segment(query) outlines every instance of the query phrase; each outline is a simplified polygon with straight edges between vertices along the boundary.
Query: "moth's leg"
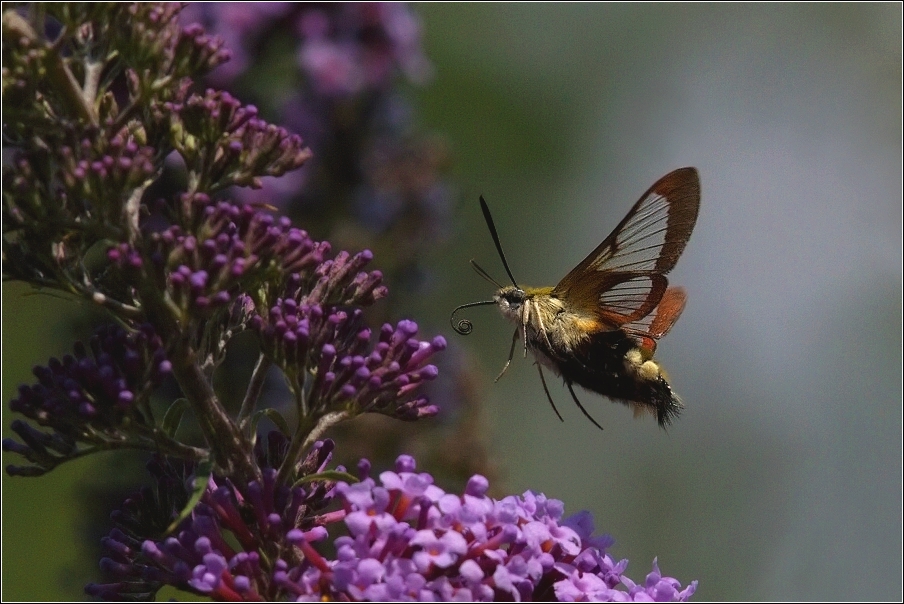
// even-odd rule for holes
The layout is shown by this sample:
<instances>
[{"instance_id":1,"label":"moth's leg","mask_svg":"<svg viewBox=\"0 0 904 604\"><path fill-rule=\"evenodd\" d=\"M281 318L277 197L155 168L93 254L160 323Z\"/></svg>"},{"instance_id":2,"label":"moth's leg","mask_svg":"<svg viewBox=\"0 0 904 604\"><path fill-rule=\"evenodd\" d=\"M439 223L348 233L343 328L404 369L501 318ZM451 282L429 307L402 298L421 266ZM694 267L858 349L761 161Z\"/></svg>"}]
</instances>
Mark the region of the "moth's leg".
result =
<instances>
[{"instance_id":1,"label":"moth's leg","mask_svg":"<svg viewBox=\"0 0 904 604\"><path fill-rule=\"evenodd\" d=\"M549 402L560 421L565 422L561 415L558 411L552 399L550 394L543 374L542 369L539 363L535 363L538 369L543 387L546 394Z\"/></svg>"},{"instance_id":2,"label":"moth's leg","mask_svg":"<svg viewBox=\"0 0 904 604\"><path fill-rule=\"evenodd\" d=\"M528 348L527 341L527 326L529 322L530 318L530 305L531 301L528 299L523 302L522 309L521 319L523 336L524 348L524 357L526 358Z\"/></svg>"},{"instance_id":3,"label":"moth's leg","mask_svg":"<svg viewBox=\"0 0 904 604\"><path fill-rule=\"evenodd\" d=\"M537 316L538 328L540 334L542 334L547 343L548 350L553 350L553 347L549 339L547 330L546 330L542 315L540 312L537 312Z\"/></svg>"},{"instance_id":4,"label":"moth's leg","mask_svg":"<svg viewBox=\"0 0 904 604\"><path fill-rule=\"evenodd\" d=\"M576 396L573 390L571 382L565 382L572 397L574 401L582 412L595 426L601 430L603 430L602 426L595 421L593 417L589 414L580 402Z\"/></svg>"},{"instance_id":5,"label":"moth's leg","mask_svg":"<svg viewBox=\"0 0 904 604\"><path fill-rule=\"evenodd\" d=\"M516 328L513 334L510 351L508 358L502 370L495 379L494 383L499 381L508 368L512 360L515 348L518 338L518 328Z\"/></svg>"}]
</instances>

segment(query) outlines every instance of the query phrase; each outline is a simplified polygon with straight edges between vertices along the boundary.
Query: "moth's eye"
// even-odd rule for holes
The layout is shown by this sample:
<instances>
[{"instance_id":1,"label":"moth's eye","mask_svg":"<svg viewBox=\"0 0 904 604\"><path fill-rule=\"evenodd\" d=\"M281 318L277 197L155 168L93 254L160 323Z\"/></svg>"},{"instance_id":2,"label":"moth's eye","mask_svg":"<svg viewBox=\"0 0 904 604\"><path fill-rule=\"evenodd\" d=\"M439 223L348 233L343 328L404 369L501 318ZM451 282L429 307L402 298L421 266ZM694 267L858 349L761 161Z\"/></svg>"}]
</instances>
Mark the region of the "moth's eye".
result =
<instances>
[{"instance_id":1,"label":"moth's eye","mask_svg":"<svg viewBox=\"0 0 904 604\"><path fill-rule=\"evenodd\" d=\"M522 303L524 299L524 292L521 290L513 290L515 291L506 292L504 295L505 300L507 301L510 307L514 308L518 308Z\"/></svg>"}]
</instances>

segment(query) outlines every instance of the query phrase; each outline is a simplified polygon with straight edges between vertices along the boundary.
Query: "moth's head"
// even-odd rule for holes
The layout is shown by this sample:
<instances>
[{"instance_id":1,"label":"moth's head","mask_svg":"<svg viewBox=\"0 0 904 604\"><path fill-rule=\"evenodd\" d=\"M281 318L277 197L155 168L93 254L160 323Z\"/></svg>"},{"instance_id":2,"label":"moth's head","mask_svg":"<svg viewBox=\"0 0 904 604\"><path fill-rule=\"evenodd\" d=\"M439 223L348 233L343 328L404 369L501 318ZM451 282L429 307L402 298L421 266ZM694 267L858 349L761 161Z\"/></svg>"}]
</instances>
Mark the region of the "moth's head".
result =
<instances>
[{"instance_id":1,"label":"moth's head","mask_svg":"<svg viewBox=\"0 0 904 604\"><path fill-rule=\"evenodd\" d=\"M522 306L526 296L524 289L514 286L505 286L499 289L494 295L494 300L505 317L513 318L520 317Z\"/></svg>"}]
</instances>

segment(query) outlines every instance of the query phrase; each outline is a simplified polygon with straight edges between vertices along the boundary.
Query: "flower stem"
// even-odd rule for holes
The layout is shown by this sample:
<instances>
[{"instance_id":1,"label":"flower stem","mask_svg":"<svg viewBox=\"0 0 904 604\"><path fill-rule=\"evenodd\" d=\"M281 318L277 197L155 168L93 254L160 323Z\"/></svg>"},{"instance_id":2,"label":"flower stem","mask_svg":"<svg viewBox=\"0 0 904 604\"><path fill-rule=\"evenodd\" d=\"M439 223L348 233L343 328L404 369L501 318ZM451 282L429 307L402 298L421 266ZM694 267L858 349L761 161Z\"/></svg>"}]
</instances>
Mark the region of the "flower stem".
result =
<instances>
[{"instance_id":1,"label":"flower stem","mask_svg":"<svg viewBox=\"0 0 904 604\"><path fill-rule=\"evenodd\" d=\"M272 359L265 354L261 354L255 367L237 418L240 429L244 431L255 408L266 379L266 376L273 363Z\"/></svg>"},{"instance_id":2,"label":"flower stem","mask_svg":"<svg viewBox=\"0 0 904 604\"><path fill-rule=\"evenodd\" d=\"M298 425L278 474L277 479L277 484L283 484L294 478L291 473L296 466L298 458L302 452L308 450L328 428L352 416L348 411L341 411L324 414L311 429L311 421L304 417L299 418Z\"/></svg>"},{"instance_id":3,"label":"flower stem","mask_svg":"<svg viewBox=\"0 0 904 604\"><path fill-rule=\"evenodd\" d=\"M260 472L248 454L252 449L251 442L239 429L222 406L203 372L195 361L196 353L185 343L174 350L172 356L173 373L190 404L204 436L213 453L213 458L218 470L226 475L237 475L247 480L260 479Z\"/></svg>"}]
</instances>

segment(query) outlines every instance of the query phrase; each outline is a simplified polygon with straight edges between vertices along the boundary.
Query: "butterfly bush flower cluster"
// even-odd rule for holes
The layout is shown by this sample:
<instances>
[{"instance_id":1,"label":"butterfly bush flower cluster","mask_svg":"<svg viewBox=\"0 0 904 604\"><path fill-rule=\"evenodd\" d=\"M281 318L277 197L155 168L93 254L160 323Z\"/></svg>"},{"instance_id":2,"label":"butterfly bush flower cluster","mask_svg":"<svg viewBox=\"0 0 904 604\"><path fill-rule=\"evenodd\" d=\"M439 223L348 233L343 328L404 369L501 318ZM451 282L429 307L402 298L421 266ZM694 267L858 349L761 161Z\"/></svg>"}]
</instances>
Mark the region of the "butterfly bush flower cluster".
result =
<instances>
[{"instance_id":1,"label":"butterfly bush flower cluster","mask_svg":"<svg viewBox=\"0 0 904 604\"><path fill-rule=\"evenodd\" d=\"M208 462L224 476L261 479L261 470L248 455L262 412L292 435L280 482L298 479L296 463L320 433L336 423L372 411L409 419L437 412L415 389L437 375L429 357L445 347L441 338L420 342L413 322L400 322L397 334L370 343L360 311L387 294L380 271L367 270L371 252L331 254L330 247L261 205L236 205L216 197L217 192L236 185L259 186L259 179L299 168L312 154L299 136L259 118L255 109L223 91L200 90L194 80L229 58L221 43L196 25L180 25L178 5L124 4L111 6L38 4L3 11L4 44L4 112L10 162L4 173L3 275L40 287L80 297L105 309L122 328L98 332L92 356L79 346L73 355L34 371L39 383L22 388L12 407L44 429L17 422L18 439L5 440L4 449L23 455L29 464L10 466L11 473L36 476L66 461L100 450L133 448L167 453L194 463ZM214 379L233 336L248 329L259 332L263 347L239 414L228 411L214 389ZM280 330L291 302L325 320L317 349L296 357L268 354L266 329ZM258 409L262 390L270 371L286 378L292 398L278 408ZM191 410L205 447L177 436L186 410ZM163 378L174 381L184 396L168 403L153 397Z\"/></svg>"},{"instance_id":2,"label":"butterfly bush flower cluster","mask_svg":"<svg viewBox=\"0 0 904 604\"><path fill-rule=\"evenodd\" d=\"M87 586L89 595L106 599L152 600L165 585L219 600L360 599L685 599L694 591L654 570L641 585L624 578L625 562L613 562L585 514L563 520L563 504L532 493L496 500L487 497L488 480L475 475L461 495L446 493L407 456L399 457L394 471L371 478L369 461L359 462L356 477L332 462L338 447L323 434L361 415L378 414L405 421L429 419L441 412L423 388L438 376L437 355L447 347L443 336L423 336L414 320L372 321L367 310L388 295L383 273L370 250L337 251L302 228L263 201L225 199L235 187L256 188L299 169L315 156L304 136L261 119L257 108L198 80L231 57L222 40L182 18L182 4L47 4L3 6L3 106L6 168L3 175L3 277L96 305L110 320L70 353L33 369L35 382L21 386L9 409L20 415L2 448L17 460L6 467L10 475L33 478L91 453L131 449L149 453L152 484L129 497L113 515L100 566L105 580ZM327 111L307 114L332 125L353 99L386 93L394 69L413 77L425 69L416 24L407 6L332 5L318 8L270 7L248 27L264 33L267 20L292 14L302 40L299 61ZM227 353L242 344L256 353L239 406L227 405L218 385L226 370ZM413 162L406 169L414 200L425 200L435 179ZM353 113L346 135L369 131L369 117ZM349 147L357 159L368 155L364 138Z\"/></svg>"},{"instance_id":3,"label":"butterfly bush flower cluster","mask_svg":"<svg viewBox=\"0 0 904 604\"><path fill-rule=\"evenodd\" d=\"M267 65L255 62L255 53L276 39L294 45L293 78L299 82L295 87L269 91L259 99L280 121L301 134L312 148L319 150L305 168L280 179L263 178L261 190L243 189L234 192L243 201L263 201L284 208L316 213L316 220L332 226L336 220L353 221L368 237L393 241L383 262L404 275L416 276L424 270L415 265L419 251L448 237L448 216L453 195L439 174L446 153L439 142L415 133L413 112L397 84L422 85L431 77L432 68L422 49L422 23L410 7L400 3L273 3L265 5L200 3L190 5L183 14L183 20L197 20L228 40L234 59L208 76L209 81L254 95L261 95L256 72Z\"/></svg>"},{"instance_id":4,"label":"butterfly bush flower cluster","mask_svg":"<svg viewBox=\"0 0 904 604\"><path fill-rule=\"evenodd\" d=\"M425 363L436 353L445 349L446 343L442 336L437 336L430 342L415 339L419 327L411 320L402 320L394 327L390 324L383 324L376 346L371 347L372 331L364 324L361 309L349 310L335 308L326 313L322 306L298 301L292 296L270 308L268 321L258 314L252 321L252 327L261 333L265 346L275 358L284 360L288 364L309 362L317 367L306 404L310 413L344 406L383 413L401 419L412 420L436 414L438 410L425 396L419 396L400 405L398 401L417 389L423 382L433 380L438 374L437 366ZM289 379L304 380L305 376L294 375Z\"/></svg>"},{"instance_id":5,"label":"butterfly bush flower cluster","mask_svg":"<svg viewBox=\"0 0 904 604\"><path fill-rule=\"evenodd\" d=\"M343 521L349 535L336 539L336 560L329 560L312 551L311 538L299 529L289 533L288 538L306 553L306 563L279 576L286 587L301 598L315 597L342 600L488 601L511 600L685 601L696 590L696 581L684 590L675 579L661 576L656 565L642 587L623 576L628 561L615 562L605 551L612 541L607 537L594 537L592 520L587 512L563 519L563 503L532 492L497 500L485 496L490 483L481 475L472 476L462 494L447 493L434 484L431 474L416 472L416 461L405 454L397 459L394 471L381 472L378 482L369 476L370 464L364 459L358 466L360 483L339 483L334 490L345 514Z\"/></svg>"},{"instance_id":6,"label":"butterfly bush flower cluster","mask_svg":"<svg viewBox=\"0 0 904 604\"><path fill-rule=\"evenodd\" d=\"M456 190L442 177L448 156L441 138L422 133L407 92L430 81L433 71L423 49L423 24L413 8L401 3L275 3L193 3L181 14L184 22L198 21L225 39L234 59L205 76L205 83L229 88L235 95L252 100L266 113L299 134L315 152L302 168L279 178L263 177L260 189L232 188L228 194L243 202L272 204L292 215L304 216L305 226L313 232L331 232L333 242L343 247L362 245L379 251L380 268L396 292L370 314L381 322L394 320L394 309L407 300L435 295L443 277L424 261L450 241L454 223L450 218ZM341 427L355 448L348 459L366 457L388 465L401 448L433 449L432 455L443 458L450 477L461 483L473 474L495 475L480 418L480 405L470 385L475 378L463 352L454 347L446 353L442 377L424 390L449 411L416 432L399 432L384 422L362 422ZM280 64L280 78L262 78L276 64ZM278 47L282 53L276 60L272 54Z\"/></svg>"},{"instance_id":7,"label":"butterfly bush flower cluster","mask_svg":"<svg viewBox=\"0 0 904 604\"><path fill-rule=\"evenodd\" d=\"M10 402L10 409L53 431L48 434L21 420L14 421L11 428L23 442L7 439L3 443L4 448L23 456L32 465L7 467L9 474L34 476L42 474L69 458L105 448L119 448L143 441L144 446L153 447L156 441L148 428L153 422L147 407L150 394L171 373L171 364L165 357L161 340L148 325L140 326L137 331L130 333L117 326L112 325L98 329L87 344L76 343L74 353L59 359L51 359L47 366L34 367L33 372L38 381L33 385L20 385L18 396ZM129 438L117 429L126 419L138 425Z\"/></svg>"},{"instance_id":8,"label":"butterfly bush flower cluster","mask_svg":"<svg viewBox=\"0 0 904 604\"><path fill-rule=\"evenodd\" d=\"M131 495L113 515L115 527L103 541L105 553L101 565L113 582L88 585L87 593L105 599L146 599L166 584L218 600L247 601L285 599L273 580L276 566L287 561L299 564L302 558L285 536L289 531L301 529L319 534L323 533L323 525L335 520L337 514L324 509L332 501L328 495L335 483L335 476L349 476L341 472L325 473L334 449L333 441L317 441L299 465L299 473L322 478L298 486L278 482L276 466L285 459L288 441L281 433L272 432L254 448L255 457L263 469L261 478L241 483L218 475L201 474L197 467L156 457L147 465L155 484ZM185 505L192 490L201 496L189 515L165 536L161 537ZM191 485L200 482L200 491Z\"/></svg>"},{"instance_id":9,"label":"butterfly bush flower cluster","mask_svg":"<svg viewBox=\"0 0 904 604\"><path fill-rule=\"evenodd\" d=\"M312 156L299 135L289 133L286 129L266 122L258 117L258 109L253 106L245 106L227 92L209 89L203 94L186 94L184 89L177 100L164 103L156 112L169 118L176 133L174 146L187 164L203 166L204 183L218 189L233 185L259 187L263 176L280 176L299 167ZM209 146L214 146L215 153L209 154Z\"/></svg>"},{"instance_id":10,"label":"butterfly bush flower cluster","mask_svg":"<svg viewBox=\"0 0 904 604\"><path fill-rule=\"evenodd\" d=\"M117 526L103 542L107 554L102 563L115 581L88 586L89 594L114 599L138 596L168 584L219 600L460 601L534 600L579 601L686 601L696 590L696 581L684 588L676 579L662 576L657 563L640 584L626 577L627 560L615 561L606 551L613 541L606 536L593 536L593 521L586 512L564 518L562 502L531 492L496 500L485 495L490 483L481 475L472 476L462 494L448 493L434 484L431 474L417 472L415 459L404 454L397 459L394 471L384 471L374 480L368 460L358 462L358 483L346 474L325 472L334 448L332 440L318 441L303 463L318 480L292 486L279 486L274 468L265 468L261 480L242 485L211 475L190 518L184 519L169 538L141 540L151 526L161 530L187 497L187 489L178 488L194 480L188 468L154 462L149 466L159 488L146 489L131 497L115 516ZM266 444L273 461L285 450L285 440L274 432ZM335 552L323 546L333 533Z\"/></svg>"}]
</instances>

